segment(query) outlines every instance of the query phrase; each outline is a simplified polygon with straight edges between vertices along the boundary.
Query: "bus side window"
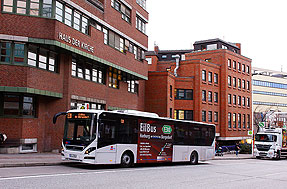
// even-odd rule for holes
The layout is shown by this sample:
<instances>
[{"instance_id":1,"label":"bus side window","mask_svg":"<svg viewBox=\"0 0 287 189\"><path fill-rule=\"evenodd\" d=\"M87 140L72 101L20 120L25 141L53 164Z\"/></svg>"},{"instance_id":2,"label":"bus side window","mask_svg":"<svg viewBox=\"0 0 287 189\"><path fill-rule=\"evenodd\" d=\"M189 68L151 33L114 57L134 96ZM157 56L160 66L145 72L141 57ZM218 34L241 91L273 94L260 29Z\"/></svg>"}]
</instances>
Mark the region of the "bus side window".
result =
<instances>
[{"instance_id":1,"label":"bus side window","mask_svg":"<svg viewBox=\"0 0 287 189\"><path fill-rule=\"evenodd\" d=\"M115 122L109 121L104 121L100 124L99 131L99 143L98 147L102 147L107 145L111 145L116 143L115 138Z\"/></svg>"}]
</instances>

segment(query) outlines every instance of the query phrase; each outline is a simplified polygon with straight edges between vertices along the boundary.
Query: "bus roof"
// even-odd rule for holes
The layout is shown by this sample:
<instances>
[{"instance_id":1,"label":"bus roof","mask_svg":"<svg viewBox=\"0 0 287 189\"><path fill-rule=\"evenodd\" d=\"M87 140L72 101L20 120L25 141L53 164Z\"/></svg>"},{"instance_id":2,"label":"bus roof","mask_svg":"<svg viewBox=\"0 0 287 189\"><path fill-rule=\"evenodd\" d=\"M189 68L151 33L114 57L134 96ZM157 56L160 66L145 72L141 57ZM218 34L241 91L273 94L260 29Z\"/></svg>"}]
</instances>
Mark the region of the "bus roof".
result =
<instances>
[{"instance_id":1,"label":"bus roof","mask_svg":"<svg viewBox=\"0 0 287 189\"><path fill-rule=\"evenodd\" d=\"M164 120L168 120L172 121L181 122L193 123L205 125L215 126L216 125L202 122L193 121L189 120L181 120L164 117L159 117L157 114L148 112L134 111L136 110L130 111L120 110L119 112L118 110L112 111L101 110L85 109L73 109L75 110L70 110L66 113L74 113L78 112L87 113L98 113L96 114L107 113L120 114L124 115L137 116L149 118L154 118Z\"/></svg>"}]
</instances>

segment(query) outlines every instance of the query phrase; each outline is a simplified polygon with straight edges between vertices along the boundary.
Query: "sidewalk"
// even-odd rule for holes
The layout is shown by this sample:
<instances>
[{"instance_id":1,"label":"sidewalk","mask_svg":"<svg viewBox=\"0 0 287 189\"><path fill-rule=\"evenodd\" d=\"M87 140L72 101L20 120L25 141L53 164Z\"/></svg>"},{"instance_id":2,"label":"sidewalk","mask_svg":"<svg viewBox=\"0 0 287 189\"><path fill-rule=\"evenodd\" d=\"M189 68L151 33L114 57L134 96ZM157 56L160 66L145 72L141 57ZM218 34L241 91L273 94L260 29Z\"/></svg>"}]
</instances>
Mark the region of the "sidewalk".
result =
<instances>
[{"instance_id":1,"label":"sidewalk","mask_svg":"<svg viewBox=\"0 0 287 189\"><path fill-rule=\"evenodd\" d=\"M61 156L60 153L29 153L27 154L0 154L0 168L7 167L15 167L36 166L42 166L57 165L66 164L70 162L65 162L61 160ZM251 154L240 154L237 158L235 154L224 154L224 156L215 156L214 160L230 160L245 159L249 159L253 158Z\"/></svg>"},{"instance_id":2,"label":"sidewalk","mask_svg":"<svg viewBox=\"0 0 287 189\"><path fill-rule=\"evenodd\" d=\"M235 155L237 154L225 154L222 156L214 156L216 157L212 160L230 160L245 159L250 159L255 158L251 155L253 154L238 154L238 156Z\"/></svg>"},{"instance_id":3,"label":"sidewalk","mask_svg":"<svg viewBox=\"0 0 287 189\"><path fill-rule=\"evenodd\" d=\"M60 153L29 153L27 154L0 154L0 168L7 167L17 167L34 166L38 166L57 165L66 163L61 160L61 156Z\"/></svg>"}]
</instances>

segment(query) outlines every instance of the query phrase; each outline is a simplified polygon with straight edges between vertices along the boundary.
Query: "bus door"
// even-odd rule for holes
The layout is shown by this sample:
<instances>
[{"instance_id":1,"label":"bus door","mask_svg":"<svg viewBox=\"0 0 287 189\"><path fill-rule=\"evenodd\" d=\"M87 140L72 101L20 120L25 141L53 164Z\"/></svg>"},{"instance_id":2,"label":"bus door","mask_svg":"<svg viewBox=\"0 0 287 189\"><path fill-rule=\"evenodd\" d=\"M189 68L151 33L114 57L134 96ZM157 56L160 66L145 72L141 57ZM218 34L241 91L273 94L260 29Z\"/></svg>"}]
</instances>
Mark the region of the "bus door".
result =
<instances>
[{"instance_id":1,"label":"bus door","mask_svg":"<svg viewBox=\"0 0 287 189\"><path fill-rule=\"evenodd\" d=\"M116 159L116 150L117 152L116 145L116 125L117 125L115 120L108 120L102 119L99 121L98 128L98 139L97 148L96 159L96 163L110 164L114 164Z\"/></svg>"}]
</instances>

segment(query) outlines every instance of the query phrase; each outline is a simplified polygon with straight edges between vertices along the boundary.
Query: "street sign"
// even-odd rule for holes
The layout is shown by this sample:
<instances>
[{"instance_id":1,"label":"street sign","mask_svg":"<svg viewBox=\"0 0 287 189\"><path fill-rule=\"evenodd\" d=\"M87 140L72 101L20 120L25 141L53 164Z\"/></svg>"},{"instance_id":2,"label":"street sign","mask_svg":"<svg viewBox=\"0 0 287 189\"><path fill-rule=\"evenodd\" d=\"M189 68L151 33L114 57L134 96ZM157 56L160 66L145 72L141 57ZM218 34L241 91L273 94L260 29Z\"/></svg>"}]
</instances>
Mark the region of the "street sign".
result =
<instances>
[{"instance_id":1,"label":"street sign","mask_svg":"<svg viewBox=\"0 0 287 189\"><path fill-rule=\"evenodd\" d=\"M263 127L261 128L265 127L265 122L259 122L259 127Z\"/></svg>"},{"instance_id":2,"label":"street sign","mask_svg":"<svg viewBox=\"0 0 287 189\"><path fill-rule=\"evenodd\" d=\"M251 136L253 135L253 131L251 129L249 132L248 130L248 135Z\"/></svg>"}]
</instances>

